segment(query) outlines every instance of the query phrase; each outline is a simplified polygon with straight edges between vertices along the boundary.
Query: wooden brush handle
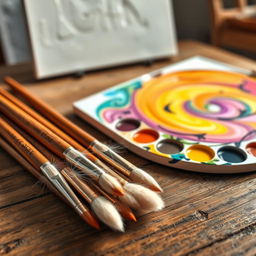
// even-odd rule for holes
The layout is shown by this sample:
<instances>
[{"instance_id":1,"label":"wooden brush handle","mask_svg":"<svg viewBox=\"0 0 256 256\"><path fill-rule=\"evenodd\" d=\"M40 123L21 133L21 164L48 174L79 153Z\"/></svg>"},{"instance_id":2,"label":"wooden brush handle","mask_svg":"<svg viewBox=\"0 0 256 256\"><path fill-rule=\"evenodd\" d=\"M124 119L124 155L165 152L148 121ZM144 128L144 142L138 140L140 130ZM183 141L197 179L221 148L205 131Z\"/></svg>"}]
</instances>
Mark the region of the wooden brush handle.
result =
<instances>
[{"instance_id":1,"label":"wooden brush handle","mask_svg":"<svg viewBox=\"0 0 256 256\"><path fill-rule=\"evenodd\" d=\"M67 203L68 203L64 197L59 192L48 180L39 170L32 165L17 151L12 147L11 148L10 144L0 137L0 146L5 150L15 159L27 170L34 176L42 183L46 185L48 189L58 196L61 199Z\"/></svg>"},{"instance_id":2,"label":"wooden brush handle","mask_svg":"<svg viewBox=\"0 0 256 256\"><path fill-rule=\"evenodd\" d=\"M130 171L126 170L122 165L116 162L112 159L104 155L104 154L97 150L92 146L96 139L88 133L83 130L71 122L66 118L42 101L38 98L34 96L23 86L18 82L10 77L5 77L4 80L12 89L20 95L24 97L29 103L43 115L46 117L68 134L79 142L82 146L87 147L92 151L100 158L107 162L118 170L123 174L128 177L130 176ZM95 162L97 158L91 154L86 150L83 151L91 161Z\"/></svg>"},{"instance_id":3,"label":"wooden brush handle","mask_svg":"<svg viewBox=\"0 0 256 256\"><path fill-rule=\"evenodd\" d=\"M39 172L38 173L38 169L34 167L24 158L13 148L3 139L0 136L0 146L3 148L13 157L23 166L33 175L40 181L45 184L50 191L51 191L62 200L74 209L74 207L52 184L44 175ZM79 211L79 215L89 224L98 229L99 229L99 225L97 221L88 208L82 203L81 204L83 211L81 214ZM91 224L94 223L94 225Z\"/></svg>"},{"instance_id":4,"label":"wooden brush handle","mask_svg":"<svg viewBox=\"0 0 256 256\"><path fill-rule=\"evenodd\" d=\"M25 88L19 83L15 80L10 77L5 77L4 80L13 90L17 92L21 95L35 108L43 115L46 117L74 138L83 145L89 147L92 142L97 139L92 136L74 124L52 108L38 98L34 96Z\"/></svg>"},{"instance_id":5,"label":"wooden brush handle","mask_svg":"<svg viewBox=\"0 0 256 256\"><path fill-rule=\"evenodd\" d=\"M92 189L93 189L93 191L98 193L105 197L107 199L114 204L116 204L118 200L106 192L102 189L101 189L99 185L93 182L90 184Z\"/></svg>"},{"instance_id":6,"label":"wooden brush handle","mask_svg":"<svg viewBox=\"0 0 256 256\"><path fill-rule=\"evenodd\" d=\"M2 137L6 138L7 141L25 158L37 169L38 169L45 163L49 161L33 146L23 137L2 118L0 118L0 132L2 136Z\"/></svg>"},{"instance_id":7,"label":"wooden brush handle","mask_svg":"<svg viewBox=\"0 0 256 256\"><path fill-rule=\"evenodd\" d=\"M2 112L12 120L18 125L32 135L52 151L56 154L61 157L63 157L62 153L68 148L72 146L66 142L62 139L56 135L47 128L37 121L30 116L11 102L7 99L0 95L0 111Z\"/></svg>"},{"instance_id":8,"label":"wooden brush handle","mask_svg":"<svg viewBox=\"0 0 256 256\"><path fill-rule=\"evenodd\" d=\"M33 137L27 133L14 123L10 120L6 119L8 118L3 117L4 120L15 130L30 143L47 158L50 162L55 163L60 162L63 160L57 156L41 143Z\"/></svg>"},{"instance_id":9,"label":"wooden brush handle","mask_svg":"<svg viewBox=\"0 0 256 256\"><path fill-rule=\"evenodd\" d=\"M77 191L88 203L90 203L99 196L99 193L98 193L94 191L83 181L78 178L76 173L69 168L67 167L68 168L63 168L61 171L62 174L66 179Z\"/></svg>"},{"instance_id":10,"label":"wooden brush handle","mask_svg":"<svg viewBox=\"0 0 256 256\"><path fill-rule=\"evenodd\" d=\"M31 108L25 104L17 98L4 89L2 88L0 88L0 95L1 95L10 101L28 114L46 127L56 134L75 148L80 151L85 151L87 150L83 147L73 139L61 130L51 123L46 119L36 112Z\"/></svg>"},{"instance_id":11,"label":"wooden brush handle","mask_svg":"<svg viewBox=\"0 0 256 256\"><path fill-rule=\"evenodd\" d=\"M28 114L39 122L50 130L61 138L68 143L73 147L81 152L83 152L90 160L94 162L97 161L97 158L85 148L77 142L71 137L69 136L60 129L32 109L17 98L4 89L0 87L0 95L1 95L6 98L10 101Z\"/></svg>"}]
</instances>

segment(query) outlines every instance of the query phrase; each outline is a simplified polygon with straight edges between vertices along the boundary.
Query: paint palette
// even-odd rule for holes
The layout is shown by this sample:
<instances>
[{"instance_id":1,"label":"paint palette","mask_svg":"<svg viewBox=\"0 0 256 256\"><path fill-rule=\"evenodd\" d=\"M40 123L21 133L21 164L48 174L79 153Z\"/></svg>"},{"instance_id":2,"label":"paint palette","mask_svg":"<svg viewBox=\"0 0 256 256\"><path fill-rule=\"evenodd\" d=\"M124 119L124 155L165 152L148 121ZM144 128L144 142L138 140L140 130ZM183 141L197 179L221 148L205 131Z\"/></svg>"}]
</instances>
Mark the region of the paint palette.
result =
<instances>
[{"instance_id":1,"label":"paint palette","mask_svg":"<svg viewBox=\"0 0 256 256\"><path fill-rule=\"evenodd\" d=\"M150 73L103 91L74 103L75 112L87 121L132 151L148 159L165 165L192 171L216 173L236 173L256 170L256 79L249 76L249 72L223 63L201 57L195 57Z\"/></svg>"}]
</instances>

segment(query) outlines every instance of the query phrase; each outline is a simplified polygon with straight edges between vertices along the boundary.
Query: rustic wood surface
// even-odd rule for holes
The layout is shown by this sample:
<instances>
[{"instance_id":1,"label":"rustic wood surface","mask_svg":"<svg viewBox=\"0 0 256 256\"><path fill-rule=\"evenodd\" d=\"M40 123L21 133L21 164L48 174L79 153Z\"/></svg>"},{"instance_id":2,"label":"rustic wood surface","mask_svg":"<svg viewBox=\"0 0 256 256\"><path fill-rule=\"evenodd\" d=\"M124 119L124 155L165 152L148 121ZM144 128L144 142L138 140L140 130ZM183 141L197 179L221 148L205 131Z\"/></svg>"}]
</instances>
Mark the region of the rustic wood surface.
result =
<instances>
[{"instance_id":1,"label":"rustic wood surface","mask_svg":"<svg viewBox=\"0 0 256 256\"><path fill-rule=\"evenodd\" d=\"M128 151L122 153L126 158L155 176L164 189L163 197L167 206L160 212L152 213L139 217L138 223L126 222L126 233L114 232L103 226L102 231L96 231L88 226L67 206L38 183L32 176L4 151L0 148L0 255L109 255L143 255L147 256L152 255L234 255L256 255L256 173L251 173L235 175L213 175L188 172L158 165L141 158ZM179 60L196 55L200 55L212 58L246 68L256 70L256 63L247 59L215 48L191 41L187 41L179 43L180 55L170 60L157 61L151 67L138 64L89 73L81 78L70 76L38 82L34 81L30 64L0 69L0 78L8 74L25 83L28 89L93 134L103 142L110 143L111 139L75 117L72 113L72 102L103 89Z\"/></svg>"}]
</instances>

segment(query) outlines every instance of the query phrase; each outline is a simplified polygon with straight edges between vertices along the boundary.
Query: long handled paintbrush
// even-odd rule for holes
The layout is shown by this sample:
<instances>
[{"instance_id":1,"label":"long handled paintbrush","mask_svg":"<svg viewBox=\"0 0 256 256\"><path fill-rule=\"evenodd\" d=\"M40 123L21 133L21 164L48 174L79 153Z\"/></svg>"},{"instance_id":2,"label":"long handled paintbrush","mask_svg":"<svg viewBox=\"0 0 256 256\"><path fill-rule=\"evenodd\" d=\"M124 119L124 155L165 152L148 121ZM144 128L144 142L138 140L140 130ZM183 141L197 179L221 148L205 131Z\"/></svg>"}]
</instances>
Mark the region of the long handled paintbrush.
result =
<instances>
[{"instance_id":1,"label":"long handled paintbrush","mask_svg":"<svg viewBox=\"0 0 256 256\"><path fill-rule=\"evenodd\" d=\"M6 98L0 95L0 111L2 112L17 124L33 136L43 144L50 150L56 154L60 157L64 158L73 164L78 168L84 172L94 180L100 184L107 192L115 194L120 196L124 193L121 185L115 178L108 174L101 168L96 165L92 162L82 153L74 148L68 143L54 133L21 109L14 104Z\"/></svg>"},{"instance_id":2,"label":"long handled paintbrush","mask_svg":"<svg viewBox=\"0 0 256 256\"><path fill-rule=\"evenodd\" d=\"M122 226L120 223L120 219L115 212L117 210L113 210L113 215L111 215L111 209L114 207L110 207L110 203L105 200L93 200L103 196L115 206L123 217L130 220L136 221L136 219L130 208L124 204L115 199L109 195L101 189L94 183L90 186L85 179L81 180L77 172L72 171L72 175L71 175L72 183L77 191L83 196L88 203L93 204L92 207L100 220L103 220L103 222L111 227L116 227L113 229L123 230ZM17 131L28 141L43 154L46 158L50 159L52 163L60 169L62 174L63 174L65 168L67 174L71 173L71 171L62 160L55 155L44 146L38 141L25 132L19 127L9 120L6 120L10 126L11 126ZM106 219L110 221L110 224L106 223ZM69 175L62 175L69 178ZM101 209L106 209L105 211Z\"/></svg>"},{"instance_id":3,"label":"long handled paintbrush","mask_svg":"<svg viewBox=\"0 0 256 256\"><path fill-rule=\"evenodd\" d=\"M3 89L0 89L0 94L4 97L8 99L22 110L23 110L27 113L32 116L37 120L43 125L47 125L45 126L52 130L51 131L55 133L65 140L70 142L72 145L76 146L86 154L91 154L90 159L94 158L97 160L93 161L101 167L109 174L117 178L117 179L122 185L126 193L120 199L131 207L137 209L142 210L147 212L151 211L155 211L159 210L163 208L164 204L162 200L159 195L148 189L142 186L137 184L131 183L124 179L90 153L79 144L52 124L22 102L12 95ZM46 149L42 149L41 152L46 152ZM31 144L35 144L35 141Z\"/></svg>"},{"instance_id":4,"label":"long handled paintbrush","mask_svg":"<svg viewBox=\"0 0 256 256\"><path fill-rule=\"evenodd\" d=\"M32 165L13 147L5 140L0 136L0 147L1 147L6 151L23 166L27 170L37 179L43 184L47 186L46 187L56 195L62 200L69 204L69 203L63 195L57 190L55 186L53 186L51 182L38 170Z\"/></svg>"},{"instance_id":5,"label":"long handled paintbrush","mask_svg":"<svg viewBox=\"0 0 256 256\"><path fill-rule=\"evenodd\" d=\"M63 168L61 171L62 174L70 184L91 206L91 207L98 218L104 223L113 229L120 231L124 231L124 227L122 219L115 206L108 200L103 196L98 193L91 188L86 182L79 179L77 175L72 169L68 168Z\"/></svg>"},{"instance_id":6,"label":"long handled paintbrush","mask_svg":"<svg viewBox=\"0 0 256 256\"><path fill-rule=\"evenodd\" d=\"M156 193L138 184L131 183L123 178L119 175L110 169L109 168L109 173L118 179L118 180L123 187L125 191L125 196L119 197L120 201L115 199L100 189L97 185L93 184L100 193L115 205L123 217L132 220L137 220L133 214L127 205L134 209L139 210L145 212L156 211L162 209L164 205L164 203L160 196ZM8 123L16 130L33 145L49 159L57 166L61 169L65 167L65 165L61 160L38 141L25 132L19 127L12 122L8 120ZM119 202L122 201L123 203Z\"/></svg>"},{"instance_id":7,"label":"long handled paintbrush","mask_svg":"<svg viewBox=\"0 0 256 256\"><path fill-rule=\"evenodd\" d=\"M21 95L35 108L42 114L62 129L68 134L72 137L76 139L79 143L86 147L88 147L99 157L106 161L116 168L127 177L131 179L132 181L144 184L153 190L158 191L163 191L159 185L153 177L141 169L137 167L132 164L115 152L110 148L100 142L90 134L81 129L42 101L34 96L19 83L10 77L6 77L4 80L11 88Z\"/></svg>"},{"instance_id":8,"label":"long handled paintbrush","mask_svg":"<svg viewBox=\"0 0 256 256\"><path fill-rule=\"evenodd\" d=\"M69 203L76 211L87 223L96 228L99 229L99 225L97 221L90 212L81 202L74 193L65 180L59 172L55 167L55 166L50 163L48 159L43 156L40 152L23 137L14 129L2 118L0 116L0 132L1 136L5 138L36 170L40 170L49 181L58 191L58 195L60 195L68 201Z\"/></svg>"},{"instance_id":9,"label":"long handled paintbrush","mask_svg":"<svg viewBox=\"0 0 256 256\"><path fill-rule=\"evenodd\" d=\"M112 175L113 175L113 171L105 164L101 161L84 147L76 141L71 137L65 133L60 129L46 119L16 97L9 93L9 92L2 88L0 88L0 95L1 95L10 101L18 107L43 125L61 138L65 141L67 142L73 147L81 152L89 159L97 165Z\"/></svg>"}]
</instances>

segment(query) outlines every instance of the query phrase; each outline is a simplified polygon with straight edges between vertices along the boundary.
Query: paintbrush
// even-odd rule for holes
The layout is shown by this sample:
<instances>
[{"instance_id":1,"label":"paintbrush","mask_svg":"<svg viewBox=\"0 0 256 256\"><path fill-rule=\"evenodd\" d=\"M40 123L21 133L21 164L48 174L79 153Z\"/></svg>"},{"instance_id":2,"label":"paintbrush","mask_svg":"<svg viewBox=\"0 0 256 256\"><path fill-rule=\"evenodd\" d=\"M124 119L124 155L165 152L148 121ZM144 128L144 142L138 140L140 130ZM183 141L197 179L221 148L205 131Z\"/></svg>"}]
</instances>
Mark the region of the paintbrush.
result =
<instances>
[{"instance_id":1,"label":"paintbrush","mask_svg":"<svg viewBox=\"0 0 256 256\"><path fill-rule=\"evenodd\" d=\"M131 220L136 222L137 220L131 209L125 204L121 202L116 198L115 198L104 191L96 184L95 183L89 184L94 187L96 191L101 194L107 199L114 204L117 209L120 213L122 217L128 220Z\"/></svg>"},{"instance_id":2,"label":"paintbrush","mask_svg":"<svg viewBox=\"0 0 256 256\"><path fill-rule=\"evenodd\" d=\"M64 168L60 171L65 178L76 191L89 203L93 211L100 220L107 225L113 229L116 230L124 232L124 227L122 219L120 215L114 205L108 200L106 198L95 191L84 181L80 180L75 172L69 168Z\"/></svg>"},{"instance_id":3,"label":"paintbrush","mask_svg":"<svg viewBox=\"0 0 256 256\"><path fill-rule=\"evenodd\" d=\"M0 118L0 134L29 162L34 169L40 170L49 181L58 191L61 196L66 199L69 203L76 211L87 223L96 228L99 229L99 225L97 221L91 213L81 202L74 193L65 180L59 172L55 167L55 166L51 164L47 158L46 158L32 145L5 121L4 119Z\"/></svg>"},{"instance_id":4,"label":"paintbrush","mask_svg":"<svg viewBox=\"0 0 256 256\"><path fill-rule=\"evenodd\" d=\"M68 143L54 133L36 120L29 115L6 98L0 95L0 110L7 116L22 128L38 140L54 153L60 157L65 159L73 164L82 171L95 181L99 183L103 189L112 194L112 193L120 196L124 194L122 187L118 181L113 177L105 172L102 168L100 168L88 159L84 154L79 151L75 149Z\"/></svg>"},{"instance_id":5,"label":"paintbrush","mask_svg":"<svg viewBox=\"0 0 256 256\"><path fill-rule=\"evenodd\" d=\"M128 180L122 177L117 173L110 169L108 169L108 173L115 177L122 185L125 192L125 194L121 197L119 197L119 200L126 204L130 207L139 211L144 212L158 211L164 208L164 203L162 199L159 194L154 191L153 191L142 185L134 183L129 182Z\"/></svg>"},{"instance_id":6,"label":"paintbrush","mask_svg":"<svg viewBox=\"0 0 256 256\"><path fill-rule=\"evenodd\" d=\"M60 199L64 201L70 205L69 203L63 195L57 190L55 186L53 186L51 182L40 172L33 166L20 154L7 142L1 137L0 138L0 146L6 151L15 159L26 169L34 176L43 184L45 184L47 188L60 198Z\"/></svg>"},{"instance_id":7,"label":"paintbrush","mask_svg":"<svg viewBox=\"0 0 256 256\"><path fill-rule=\"evenodd\" d=\"M56 166L58 166L58 169L62 169L66 167L62 160L55 155L39 142L28 134L27 133L12 122L9 119L5 121L17 131L28 141L42 153L46 158L50 159L52 163ZM113 203L123 217L130 220L136 221L136 219L130 208L124 204L115 199L101 189L95 184L92 185L95 189L91 188L91 190L95 191L96 194L100 194L107 198L111 203ZM104 211L101 213L104 214Z\"/></svg>"},{"instance_id":8,"label":"paintbrush","mask_svg":"<svg viewBox=\"0 0 256 256\"><path fill-rule=\"evenodd\" d=\"M68 138L69 142L72 143L72 146L77 144L80 150L84 150L82 151L87 153L84 154L89 154L91 155L90 159L95 158L95 162L103 168L109 174L117 178L122 185L126 193L126 196L120 199L131 207L137 209L142 209L147 212L151 211L155 211L159 210L163 208L164 204L161 198L157 195L144 187L137 184L131 183L124 179L103 163L72 139L72 138L65 134L37 113L15 97L6 91L0 88L0 94L5 97L12 101L12 102L30 115L36 118L41 124L45 124L50 129L55 132L64 139ZM36 145L36 141L32 141L32 145ZM46 152L46 149L41 149L41 152ZM132 216L131 214L127 216Z\"/></svg>"},{"instance_id":9,"label":"paintbrush","mask_svg":"<svg viewBox=\"0 0 256 256\"><path fill-rule=\"evenodd\" d=\"M95 160L95 156L93 155L78 143L73 139L61 130L54 125L31 108L25 104L23 102L3 88L0 88L0 95L1 95L6 98L25 112L42 124L60 137L71 145L78 150L82 152L85 150L85 153L89 159Z\"/></svg>"},{"instance_id":10,"label":"paintbrush","mask_svg":"<svg viewBox=\"0 0 256 256\"><path fill-rule=\"evenodd\" d=\"M27 170L34 176L51 191L62 200L73 208L73 205L57 190L55 186L53 186L51 182L40 172L35 168L20 154L11 146L5 140L0 137L0 146L5 150L15 159ZM92 218L94 219L92 224L89 224L92 226L98 229L100 229L99 225L96 219L95 219L92 214Z\"/></svg>"},{"instance_id":11,"label":"paintbrush","mask_svg":"<svg viewBox=\"0 0 256 256\"><path fill-rule=\"evenodd\" d=\"M96 186L92 183L93 186L97 188L100 193L110 201L115 204L115 205L125 219L126 218L137 221L132 212L129 208L125 206L126 204L133 208L137 210L142 210L145 212L156 211L160 210L164 207L164 203L160 196L156 193L138 184L131 183L110 169L107 169L108 173L115 177L120 183L123 187L125 192L125 196L118 197L123 203L116 200L110 196L101 189ZM13 124L9 121L14 128L20 133L32 144L42 152L47 158L51 159L54 164L58 166L64 167L60 159L52 153L40 143L32 137Z\"/></svg>"},{"instance_id":12,"label":"paintbrush","mask_svg":"<svg viewBox=\"0 0 256 256\"><path fill-rule=\"evenodd\" d=\"M90 148L97 156L106 161L110 164L116 168L127 177L136 182L143 184L156 191L161 192L162 190L159 185L153 177L141 169L135 166L131 163L119 155L110 148L105 145L99 141L91 135L80 128L67 119L41 100L32 95L32 94L19 83L10 77L5 77L4 81L14 90L21 95L35 108L43 115L62 129L68 134L72 137L76 139L79 143L86 147Z\"/></svg>"},{"instance_id":13,"label":"paintbrush","mask_svg":"<svg viewBox=\"0 0 256 256\"><path fill-rule=\"evenodd\" d=\"M116 178L123 187L124 191L126 192L124 196L122 196L119 198L122 202L126 204L132 208L139 210L143 209L144 212L156 211L160 210L164 207L164 203L160 196L156 194L156 193L145 187L138 184L131 183L123 178L112 170L109 167L105 166L105 171L109 174ZM40 151L45 153L47 157L52 159L53 155L49 153L47 149L43 148L39 145L41 144L35 141L37 140L31 140L31 138L28 134L27 136L23 133L24 132L17 127L14 129L16 129L24 136L34 145L40 149ZM54 161L55 163L60 161L61 160ZM1 102L0 104L0 110L1 108Z\"/></svg>"},{"instance_id":14,"label":"paintbrush","mask_svg":"<svg viewBox=\"0 0 256 256\"><path fill-rule=\"evenodd\" d=\"M23 102L13 95L9 93L9 92L2 88L0 88L0 95L1 95L10 101L22 110L28 114L35 119L54 133L67 142L73 147L81 152L93 162L108 172L113 173L109 167L101 161L95 156L77 142L71 137L69 136L42 116L36 112L32 108L25 104ZM41 150L41 152L45 152L45 150ZM38 142L34 141L33 141L34 144ZM18 131L22 133L22 130ZM24 133L23 136L25 136Z\"/></svg>"}]
</instances>

